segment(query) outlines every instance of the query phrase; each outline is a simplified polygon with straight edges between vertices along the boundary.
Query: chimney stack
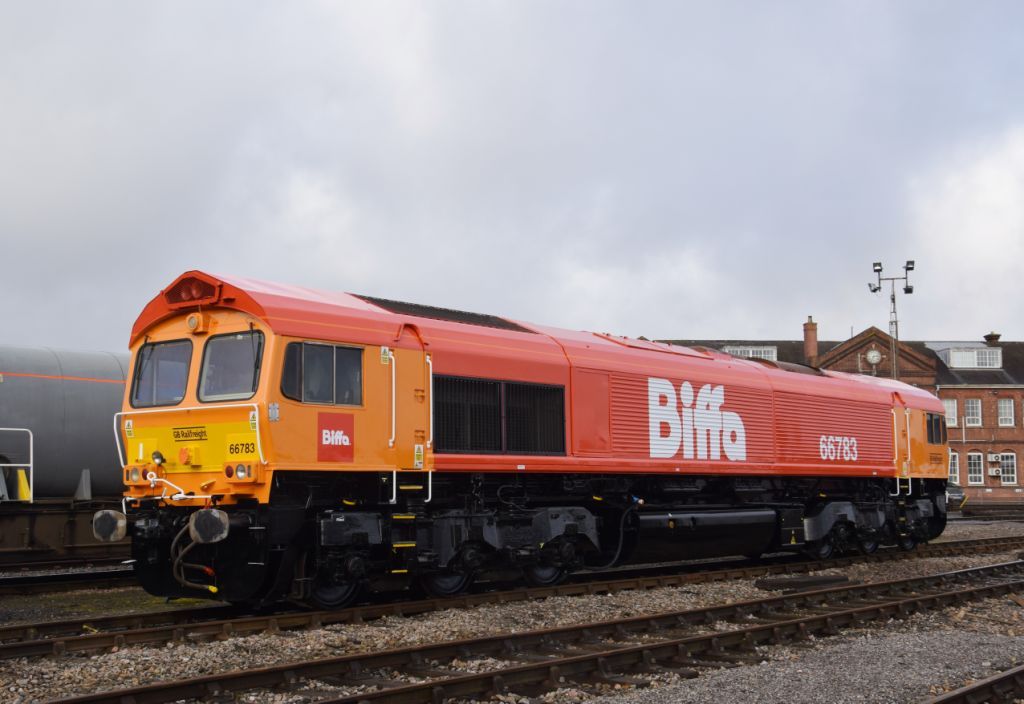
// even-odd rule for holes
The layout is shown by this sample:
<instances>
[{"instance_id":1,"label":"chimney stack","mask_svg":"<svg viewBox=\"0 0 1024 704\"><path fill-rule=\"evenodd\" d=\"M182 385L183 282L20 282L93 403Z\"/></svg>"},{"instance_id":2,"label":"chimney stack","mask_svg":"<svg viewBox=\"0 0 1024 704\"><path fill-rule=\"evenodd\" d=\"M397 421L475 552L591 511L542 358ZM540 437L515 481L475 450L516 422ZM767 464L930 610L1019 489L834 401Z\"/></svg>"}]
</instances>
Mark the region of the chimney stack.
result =
<instances>
[{"instance_id":1,"label":"chimney stack","mask_svg":"<svg viewBox=\"0 0 1024 704\"><path fill-rule=\"evenodd\" d=\"M1000 339L1001 334L993 332L984 335L985 344L989 346L996 346Z\"/></svg>"},{"instance_id":2,"label":"chimney stack","mask_svg":"<svg viewBox=\"0 0 1024 704\"><path fill-rule=\"evenodd\" d=\"M812 367L816 364L818 353L817 323L814 322L812 316L808 316L807 322L803 323L804 339L804 354L805 362Z\"/></svg>"}]
</instances>

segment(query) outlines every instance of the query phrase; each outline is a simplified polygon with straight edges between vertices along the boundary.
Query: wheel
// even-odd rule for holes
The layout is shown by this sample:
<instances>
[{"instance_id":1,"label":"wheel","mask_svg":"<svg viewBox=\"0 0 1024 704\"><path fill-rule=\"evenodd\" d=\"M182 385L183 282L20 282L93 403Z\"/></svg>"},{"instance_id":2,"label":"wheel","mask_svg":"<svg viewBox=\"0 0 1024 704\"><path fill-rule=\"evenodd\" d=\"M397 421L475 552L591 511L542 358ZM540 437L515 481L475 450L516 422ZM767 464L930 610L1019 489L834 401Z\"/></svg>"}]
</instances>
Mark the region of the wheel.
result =
<instances>
[{"instance_id":1,"label":"wheel","mask_svg":"<svg viewBox=\"0 0 1024 704\"><path fill-rule=\"evenodd\" d=\"M363 584L359 581L352 581L341 583L331 583L316 581L313 586L307 602L316 608L326 610L340 609L350 605L355 601Z\"/></svg>"},{"instance_id":2,"label":"wheel","mask_svg":"<svg viewBox=\"0 0 1024 704\"><path fill-rule=\"evenodd\" d=\"M869 555L877 551L879 547L879 543L877 540L865 539L859 539L857 545L859 550L862 554Z\"/></svg>"},{"instance_id":3,"label":"wheel","mask_svg":"<svg viewBox=\"0 0 1024 704\"><path fill-rule=\"evenodd\" d=\"M465 592L473 582L474 574L448 571L421 576L419 582L424 591L431 596L441 598L454 596Z\"/></svg>"},{"instance_id":4,"label":"wheel","mask_svg":"<svg viewBox=\"0 0 1024 704\"><path fill-rule=\"evenodd\" d=\"M808 546L805 551L812 559L823 560L829 559L832 555L834 551L834 544L830 536L826 536L820 540L815 541Z\"/></svg>"},{"instance_id":5,"label":"wheel","mask_svg":"<svg viewBox=\"0 0 1024 704\"><path fill-rule=\"evenodd\" d=\"M902 535L897 538L897 545L902 551L913 551L917 544L916 538L912 535Z\"/></svg>"},{"instance_id":6,"label":"wheel","mask_svg":"<svg viewBox=\"0 0 1024 704\"><path fill-rule=\"evenodd\" d=\"M928 539L933 540L943 533L947 524L947 514L943 512L936 515L928 519Z\"/></svg>"},{"instance_id":7,"label":"wheel","mask_svg":"<svg viewBox=\"0 0 1024 704\"><path fill-rule=\"evenodd\" d=\"M540 565L533 565L523 568L523 573L525 581L532 586L554 586L561 583L566 579L568 572L564 567Z\"/></svg>"}]
</instances>

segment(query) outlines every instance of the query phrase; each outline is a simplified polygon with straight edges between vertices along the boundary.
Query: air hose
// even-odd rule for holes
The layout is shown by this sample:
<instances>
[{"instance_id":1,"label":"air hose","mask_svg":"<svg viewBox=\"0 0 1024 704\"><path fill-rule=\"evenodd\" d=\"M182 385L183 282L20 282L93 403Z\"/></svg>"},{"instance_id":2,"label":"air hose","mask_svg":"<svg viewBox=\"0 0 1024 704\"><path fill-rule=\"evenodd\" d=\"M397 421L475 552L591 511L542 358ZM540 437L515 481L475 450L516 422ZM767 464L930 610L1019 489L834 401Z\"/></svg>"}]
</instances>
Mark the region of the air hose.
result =
<instances>
[{"instance_id":1,"label":"air hose","mask_svg":"<svg viewBox=\"0 0 1024 704\"><path fill-rule=\"evenodd\" d=\"M607 569L615 565L619 558L623 549L625 540L625 525L629 515L636 512L636 505L634 504L623 511L619 526L619 541L614 555L610 561L604 565L594 566L583 566L581 569L589 571L595 571Z\"/></svg>"}]
</instances>

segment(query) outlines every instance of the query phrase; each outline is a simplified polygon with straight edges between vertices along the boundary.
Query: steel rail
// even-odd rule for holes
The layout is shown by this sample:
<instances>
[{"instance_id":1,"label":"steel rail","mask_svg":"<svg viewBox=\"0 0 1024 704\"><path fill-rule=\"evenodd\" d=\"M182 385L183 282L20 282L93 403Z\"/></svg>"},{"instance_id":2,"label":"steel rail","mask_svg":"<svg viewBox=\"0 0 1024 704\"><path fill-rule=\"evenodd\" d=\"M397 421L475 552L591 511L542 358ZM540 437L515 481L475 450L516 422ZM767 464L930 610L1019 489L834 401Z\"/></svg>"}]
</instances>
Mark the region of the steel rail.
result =
<instances>
[{"instance_id":1,"label":"steel rail","mask_svg":"<svg viewBox=\"0 0 1024 704\"><path fill-rule=\"evenodd\" d=\"M29 560L18 562L6 562L0 556L0 573L4 573L8 576L22 576L11 574L17 572L40 572L57 569L65 569L86 568L117 565L123 563L128 557L127 550L123 555L113 556L104 555L91 557L82 555L62 559L33 561Z\"/></svg>"},{"instance_id":2,"label":"steel rail","mask_svg":"<svg viewBox=\"0 0 1024 704\"><path fill-rule=\"evenodd\" d=\"M208 606L181 610L7 626L0 627L0 659L95 652L116 647L251 635L264 632L318 628L329 625L370 621L387 616L406 617L440 610L470 608L488 604L540 600L556 596L574 596L652 589L778 574L794 574L869 561L875 562L1024 547L1024 538L971 540L928 545L915 552L894 551L867 556L841 558L825 561L789 562L693 572L673 572L622 577L616 573L606 573L605 579L576 582L553 586L482 592L453 597L363 605L333 611L283 612L261 615L239 615L236 609Z\"/></svg>"},{"instance_id":3,"label":"steel rail","mask_svg":"<svg viewBox=\"0 0 1024 704\"><path fill-rule=\"evenodd\" d=\"M26 574L0 577L0 595L23 594L33 594L79 590L84 589L105 589L129 586L134 582L134 571L129 567L116 569L58 573Z\"/></svg>"},{"instance_id":4,"label":"steel rail","mask_svg":"<svg viewBox=\"0 0 1024 704\"><path fill-rule=\"evenodd\" d=\"M805 639L811 635L836 635L841 628L860 626L869 621L884 618L904 618L915 613L1024 589L1024 580L910 598L840 611L827 615L816 615L731 631L618 648L487 672L333 698L320 699L317 704L367 704L377 701L386 701L390 704L426 704L449 698L478 696L513 691L518 687L539 687L549 690L558 688L562 682L592 679L615 682L618 673L663 667L667 669L674 663L685 665L702 665L701 657L710 658L705 664L716 664L715 659L734 651L748 651L758 646L784 644Z\"/></svg>"},{"instance_id":5,"label":"steel rail","mask_svg":"<svg viewBox=\"0 0 1024 704\"><path fill-rule=\"evenodd\" d=\"M1024 693L1024 664L978 681L966 686L927 700L924 704L981 704L985 702L1011 702Z\"/></svg>"},{"instance_id":6,"label":"steel rail","mask_svg":"<svg viewBox=\"0 0 1024 704\"><path fill-rule=\"evenodd\" d=\"M152 704L224 695L229 692L294 685L301 679L328 679L332 684L385 686L382 690L325 700L336 704L385 700L389 702L435 702L451 697L471 697L512 690L519 685L555 689L560 681L582 677L611 678L614 673L642 667L694 666L732 650L747 650L765 643L782 643L819 633L832 634L843 626L858 625L875 618L902 618L922 609L937 608L1024 589L1024 560L915 578L833 588L715 606L539 630L423 644L377 652L353 654L319 660L296 662L60 699L64 704ZM437 672L435 662L486 655L507 660L542 660L534 663L471 675ZM381 667L442 678L416 684L389 683L371 678ZM737 628L681 637L677 629L725 620L741 621ZM987 580L983 585L967 588L947 586L972 580ZM636 645L629 644L649 635L658 639ZM618 638L619 644L601 643L602 638Z\"/></svg>"}]
</instances>

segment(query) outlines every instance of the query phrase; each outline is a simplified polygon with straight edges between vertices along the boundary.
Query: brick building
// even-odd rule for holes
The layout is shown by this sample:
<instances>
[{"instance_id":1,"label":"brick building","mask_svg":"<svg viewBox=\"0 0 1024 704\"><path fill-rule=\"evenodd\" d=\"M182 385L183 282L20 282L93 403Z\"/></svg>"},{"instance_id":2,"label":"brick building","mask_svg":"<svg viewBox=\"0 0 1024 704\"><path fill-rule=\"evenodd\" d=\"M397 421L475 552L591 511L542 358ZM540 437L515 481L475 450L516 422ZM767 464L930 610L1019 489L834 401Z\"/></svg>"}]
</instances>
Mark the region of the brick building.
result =
<instances>
[{"instance_id":1,"label":"brick building","mask_svg":"<svg viewBox=\"0 0 1024 704\"><path fill-rule=\"evenodd\" d=\"M1024 502L1024 478L1019 463L1024 460L1024 342L1003 342L998 334L990 333L979 341L901 341L896 344L885 331L872 327L845 341L817 341L817 324L808 317L802 340L668 340L675 344L712 347L740 356L806 364L826 369L890 377L895 349L899 380L933 392L945 403L950 447L950 479L963 487L970 503Z\"/></svg>"}]
</instances>

